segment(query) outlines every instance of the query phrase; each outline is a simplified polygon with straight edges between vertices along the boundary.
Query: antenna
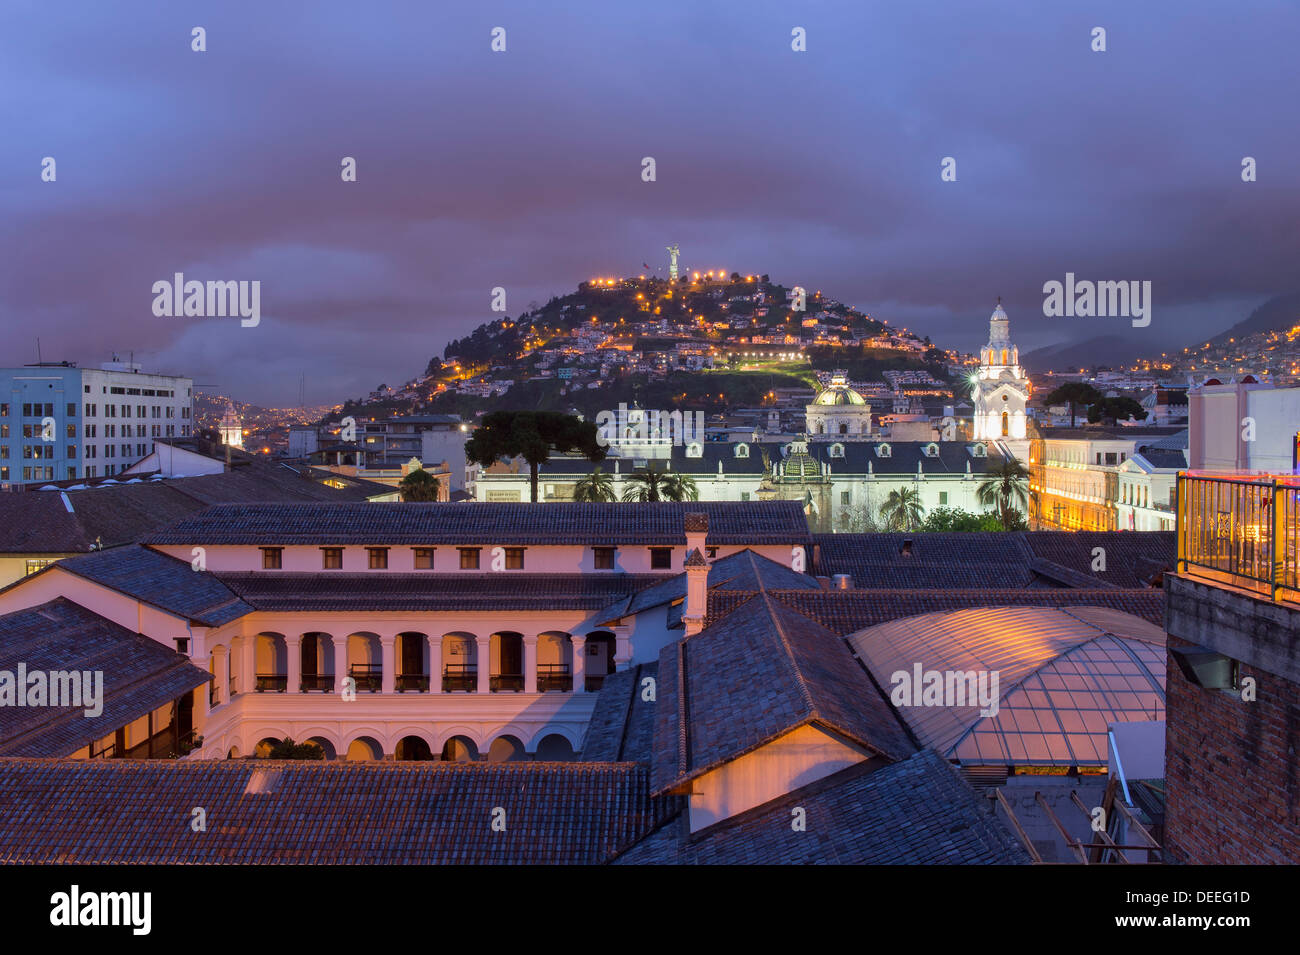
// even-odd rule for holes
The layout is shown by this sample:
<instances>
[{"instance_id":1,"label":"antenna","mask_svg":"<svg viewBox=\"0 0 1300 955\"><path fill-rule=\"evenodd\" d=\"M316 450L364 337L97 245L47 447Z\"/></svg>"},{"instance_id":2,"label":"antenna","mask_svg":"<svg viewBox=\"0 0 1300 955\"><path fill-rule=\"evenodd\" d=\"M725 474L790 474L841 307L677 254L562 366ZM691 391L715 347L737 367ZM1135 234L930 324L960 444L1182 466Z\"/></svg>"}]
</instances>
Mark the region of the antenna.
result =
<instances>
[{"instance_id":1,"label":"antenna","mask_svg":"<svg viewBox=\"0 0 1300 955\"><path fill-rule=\"evenodd\" d=\"M40 340L37 336L36 341L38 356L38 364L42 363Z\"/></svg>"}]
</instances>

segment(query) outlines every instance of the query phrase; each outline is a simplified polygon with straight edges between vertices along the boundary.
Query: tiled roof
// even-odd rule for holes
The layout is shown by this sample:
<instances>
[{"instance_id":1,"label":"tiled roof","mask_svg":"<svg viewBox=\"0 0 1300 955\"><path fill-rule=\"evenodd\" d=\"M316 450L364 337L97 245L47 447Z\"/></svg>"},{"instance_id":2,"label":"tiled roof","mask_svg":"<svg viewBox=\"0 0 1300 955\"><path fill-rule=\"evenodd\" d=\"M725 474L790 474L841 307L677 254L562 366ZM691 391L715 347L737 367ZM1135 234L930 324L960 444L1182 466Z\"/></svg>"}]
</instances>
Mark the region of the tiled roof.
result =
<instances>
[{"instance_id":1,"label":"tiled roof","mask_svg":"<svg viewBox=\"0 0 1300 955\"><path fill-rule=\"evenodd\" d=\"M136 544L118 547L67 558L42 570L40 574L67 572L115 590L168 612L206 626L218 626L251 612L253 608L242 601L213 574L194 570L187 562ZM27 577L13 583L7 589L19 588L35 578Z\"/></svg>"},{"instance_id":2,"label":"tiled roof","mask_svg":"<svg viewBox=\"0 0 1300 955\"><path fill-rule=\"evenodd\" d=\"M845 451L842 457L830 457L830 448L836 443L834 435L808 442L809 453L818 461L828 463L833 474L916 475L919 466L926 475L964 475L967 471L978 478L987 471L997 469L1003 460L996 446L986 446L986 456L976 457L971 450L981 442L965 442L891 441L884 439L839 442ZM938 454L932 457L925 452L930 444L937 444ZM881 456L882 445L889 445L888 456Z\"/></svg>"},{"instance_id":3,"label":"tiled roof","mask_svg":"<svg viewBox=\"0 0 1300 955\"><path fill-rule=\"evenodd\" d=\"M392 493L393 488L348 478L331 478L348 486L340 489L303 476L285 465L256 461L219 474L97 486L80 490L30 491L19 494L0 494L0 553L73 553L89 551L98 541L104 548L137 541L210 504L228 502L363 501L379 493ZM316 478L327 472L311 471Z\"/></svg>"},{"instance_id":4,"label":"tiled roof","mask_svg":"<svg viewBox=\"0 0 1300 955\"><path fill-rule=\"evenodd\" d=\"M954 769L931 750L923 750L902 761L879 768L861 763L708 828L692 837L686 834L684 814L645 838L616 858L616 864L1029 864L1029 855L1000 818L991 814L988 801L975 793ZM806 831L796 831L791 824L793 808L804 809Z\"/></svg>"},{"instance_id":5,"label":"tiled roof","mask_svg":"<svg viewBox=\"0 0 1300 955\"><path fill-rule=\"evenodd\" d=\"M814 534L815 573L827 576L850 574L855 588L884 589L937 589L991 587L1010 589L1028 587L1034 579L1029 564L1030 554L1019 534L998 532L972 533L917 533ZM903 553L904 540L912 540L910 556Z\"/></svg>"},{"instance_id":6,"label":"tiled roof","mask_svg":"<svg viewBox=\"0 0 1300 955\"><path fill-rule=\"evenodd\" d=\"M824 725L864 747L892 758L902 758L914 750L904 730L838 635L761 593L718 622L695 635L663 648L659 659L653 765L653 790L659 794L807 724Z\"/></svg>"},{"instance_id":7,"label":"tiled roof","mask_svg":"<svg viewBox=\"0 0 1300 955\"><path fill-rule=\"evenodd\" d=\"M1149 588L1140 590L1107 589L1103 590L930 590L770 591L773 597L839 634L848 634L863 628L892 620L938 611L991 606L1040 606L1045 607L1100 606L1126 612L1160 626L1164 620L1164 591ZM753 595L742 592L710 592L706 625L718 622L742 606Z\"/></svg>"},{"instance_id":8,"label":"tiled roof","mask_svg":"<svg viewBox=\"0 0 1300 955\"><path fill-rule=\"evenodd\" d=\"M819 589L820 585L812 576L794 571L789 567L747 549L710 562L707 583L708 589L756 591L762 589ZM666 579L661 578L652 585L636 593L629 601L612 605L600 615L600 622L607 622L641 612L652 607L684 598L686 594L686 575L682 573Z\"/></svg>"},{"instance_id":9,"label":"tiled roof","mask_svg":"<svg viewBox=\"0 0 1300 955\"><path fill-rule=\"evenodd\" d=\"M265 611L459 611L490 610L598 610L663 579L658 574L435 573L304 573L228 572L217 575L220 581L252 608Z\"/></svg>"},{"instance_id":10,"label":"tiled roof","mask_svg":"<svg viewBox=\"0 0 1300 955\"><path fill-rule=\"evenodd\" d=\"M1176 532L1150 531L1077 531L1035 531L1022 534L1030 551L1036 556L1120 587L1137 588L1147 585L1147 577L1140 573L1140 568L1153 561L1172 568L1176 555ZM1092 571L1096 548L1104 550L1105 570Z\"/></svg>"},{"instance_id":11,"label":"tiled roof","mask_svg":"<svg viewBox=\"0 0 1300 955\"><path fill-rule=\"evenodd\" d=\"M586 732L582 757L584 761L615 762L630 760L649 764L652 756L655 708L657 704L654 700L645 700L645 679L657 680L658 663L646 663L606 676Z\"/></svg>"},{"instance_id":12,"label":"tiled roof","mask_svg":"<svg viewBox=\"0 0 1300 955\"><path fill-rule=\"evenodd\" d=\"M649 797L647 767L631 763L284 762L268 760L182 761L101 760L67 761L0 759L0 861L80 863L264 863L375 864L599 863L652 830L676 808L676 801ZM191 826L195 806L206 809L207 831L194 832ZM504 831L492 829L494 809L504 810Z\"/></svg>"},{"instance_id":13,"label":"tiled roof","mask_svg":"<svg viewBox=\"0 0 1300 955\"><path fill-rule=\"evenodd\" d=\"M62 597L38 606L0 616L0 669L14 674L21 663L29 674L39 671L102 672L102 712L97 716L86 716L86 706L62 707L34 707L0 706L0 755L53 757L66 756L161 707L211 679L206 671L192 665L184 656L152 640L124 628Z\"/></svg>"},{"instance_id":14,"label":"tiled roof","mask_svg":"<svg viewBox=\"0 0 1300 955\"><path fill-rule=\"evenodd\" d=\"M218 505L179 521L147 539L154 544L326 545L331 544L527 544L590 545L600 544L685 545L684 514L697 511L709 514L709 544L794 544L808 541L807 523L798 502L591 503L399 503L264 505Z\"/></svg>"}]
</instances>

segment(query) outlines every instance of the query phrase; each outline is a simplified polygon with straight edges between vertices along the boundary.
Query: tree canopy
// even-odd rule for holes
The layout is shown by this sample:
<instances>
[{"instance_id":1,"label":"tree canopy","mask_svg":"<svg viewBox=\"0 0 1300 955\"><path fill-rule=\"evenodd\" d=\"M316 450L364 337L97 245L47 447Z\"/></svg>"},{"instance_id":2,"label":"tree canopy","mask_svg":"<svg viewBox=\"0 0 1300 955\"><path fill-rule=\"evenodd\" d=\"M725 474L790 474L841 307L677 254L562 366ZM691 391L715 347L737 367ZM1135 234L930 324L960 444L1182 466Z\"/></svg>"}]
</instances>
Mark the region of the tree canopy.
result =
<instances>
[{"instance_id":1,"label":"tree canopy","mask_svg":"<svg viewBox=\"0 0 1300 955\"><path fill-rule=\"evenodd\" d=\"M548 461L552 452L580 453L590 461L602 461L606 456L606 449L598 442L596 423L582 420L573 415L546 411L502 411L488 413L465 445L466 460L484 467L506 458L521 457L528 463L530 471L530 500L538 501L538 475L540 466Z\"/></svg>"},{"instance_id":2,"label":"tree canopy","mask_svg":"<svg viewBox=\"0 0 1300 955\"><path fill-rule=\"evenodd\" d=\"M1090 406L1102 400L1103 396L1097 389L1085 382L1066 382L1049 393L1043 400L1046 405L1052 405L1067 404L1069 407L1072 427L1075 422L1075 406Z\"/></svg>"}]
</instances>

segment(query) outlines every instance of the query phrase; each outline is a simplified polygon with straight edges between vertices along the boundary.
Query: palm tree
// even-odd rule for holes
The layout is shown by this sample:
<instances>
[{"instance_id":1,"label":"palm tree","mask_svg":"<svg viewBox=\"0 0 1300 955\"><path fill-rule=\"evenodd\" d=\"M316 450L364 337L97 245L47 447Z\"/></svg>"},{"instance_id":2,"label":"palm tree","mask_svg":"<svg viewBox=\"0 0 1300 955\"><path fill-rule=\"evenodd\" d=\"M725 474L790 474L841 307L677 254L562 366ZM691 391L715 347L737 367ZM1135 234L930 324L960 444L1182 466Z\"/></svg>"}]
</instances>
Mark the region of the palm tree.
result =
<instances>
[{"instance_id":1,"label":"palm tree","mask_svg":"<svg viewBox=\"0 0 1300 955\"><path fill-rule=\"evenodd\" d=\"M407 502L420 501L439 501L440 480L421 468L408 473L400 482L399 488L403 501Z\"/></svg>"},{"instance_id":2,"label":"palm tree","mask_svg":"<svg viewBox=\"0 0 1300 955\"><path fill-rule=\"evenodd\" d=\"M574 502L613 502L617 500L614 489L612 476L596 466L589 475L578 481L575 487Z\"/></svg>"},{"instance_id":3,"label":"palm tree","mask_svg":"<svg viewBox=\"0 0 1300 955\"><path fill-rule=\"evenodd\" d=\"M698 501L698 491L694 481L690 477L672 472L653 465L636 470L628 479L628 487L623 491L622 502L685 501Z\"/></svg>"},{"instance_id":4,"label":"palm tree","mask_svg":"<svg viewBox=\"0 0 1300 955\"><path fill-rule=\"evenodd\" d=\"M1027 510L1029 497L1028 484L1029 473L1021 462L1012 456L1004 459L999 467L986 473L986 477L977 490L977 497L982 506L988 507L996 505L1004 528L1009 529L1022 510Z\"/></svg>"},{"instance_id":5,"label":"palm tree","mask_svg":"<svg viewBox=\"0 0 1300 955\"><path fill-rule=\"evenodd\" d=\"M889 495L879 509L879 514L885 523L886 529L892 531L915 530L921 521L924 509L920 502L919 490L914 488L903 488L890 491Z\"/></svg>"}]
</instances>

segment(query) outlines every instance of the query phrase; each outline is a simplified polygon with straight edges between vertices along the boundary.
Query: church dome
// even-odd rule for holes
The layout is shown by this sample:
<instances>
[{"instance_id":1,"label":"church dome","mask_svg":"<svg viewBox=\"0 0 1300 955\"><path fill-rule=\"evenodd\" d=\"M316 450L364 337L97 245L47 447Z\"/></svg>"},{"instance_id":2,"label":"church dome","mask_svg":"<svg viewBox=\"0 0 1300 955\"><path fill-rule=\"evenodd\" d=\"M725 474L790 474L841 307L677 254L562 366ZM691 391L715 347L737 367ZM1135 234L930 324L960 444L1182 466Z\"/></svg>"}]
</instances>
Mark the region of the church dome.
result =
<instances>
[{"instance_id":1,"label":"church dome","mask_svg":"<svg viewBox=\"0 0 1300 955\"><path fill-rule=\"evenodd\" d=\"M823 477L821 465L808 453L806 441L793 441L790 446L790 452L784 461L782 467L782 478L787 481L819 480Z\"/></svg>"},{"instance_id":2,"label":"church dome","mask_svg":"<svg viewBox=\"0 0 1300 955\"><path fill-rule=\"evenodd\" d=\"M849 386L846 373L837 371L832 376L830 384L818 394L812 404L824 406L864 406L868 404L863 397Z\"/></svg>"}]
</instances>

